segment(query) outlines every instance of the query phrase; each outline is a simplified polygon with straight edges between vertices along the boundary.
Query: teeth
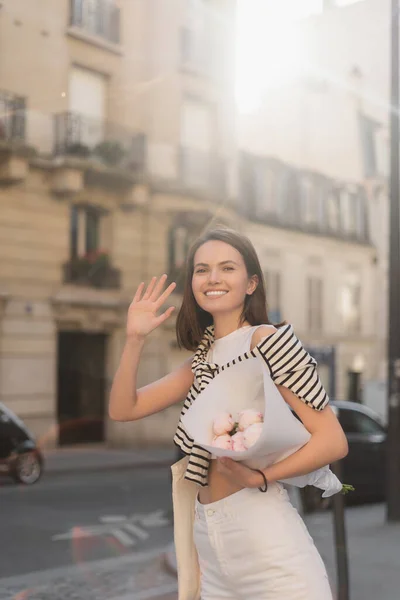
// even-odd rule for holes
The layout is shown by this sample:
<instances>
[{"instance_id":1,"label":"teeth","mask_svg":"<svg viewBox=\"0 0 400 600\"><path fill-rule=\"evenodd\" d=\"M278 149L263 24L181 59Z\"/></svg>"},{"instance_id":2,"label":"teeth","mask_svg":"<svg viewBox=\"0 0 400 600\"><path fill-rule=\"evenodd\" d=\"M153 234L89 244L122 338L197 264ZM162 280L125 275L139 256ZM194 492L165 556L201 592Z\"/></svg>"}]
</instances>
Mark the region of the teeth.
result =
<instances>
[{"instance_id":1,"label":"teeth","mask_svg":"<svg viewBox=\"0 0 400 600\"><path fill-rule=\"evenodd\" d=\"M206 295L209 296L219 296L224 295L228 292L222 291L215 291L211 292L207 292Z\"/></svg>"}]
</instances>

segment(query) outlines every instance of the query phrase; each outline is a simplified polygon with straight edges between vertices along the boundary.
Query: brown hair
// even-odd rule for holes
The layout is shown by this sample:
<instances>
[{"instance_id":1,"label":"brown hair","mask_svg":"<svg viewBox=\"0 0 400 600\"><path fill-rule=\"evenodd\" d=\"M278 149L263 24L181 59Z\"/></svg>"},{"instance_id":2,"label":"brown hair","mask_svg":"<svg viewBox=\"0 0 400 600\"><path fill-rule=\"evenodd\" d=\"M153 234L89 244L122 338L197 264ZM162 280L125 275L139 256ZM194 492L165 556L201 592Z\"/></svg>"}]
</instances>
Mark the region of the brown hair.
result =
<instances>
[{"instance_id":1,"label":"brown hair","mask_svg":"<svg viewBox=\"0 0 400 600\"><path fill-rule=\"evenodd\" d=\"M195 300L192 289L192 280L194 269L194 258L198 249L208 241L215 240L224 242L235 248L242 256L245 264L248 276L258 275L258 284L256 290L250 295L246 295L240 322L248 321L252 325L269 324L266 299L265 284L261 266L257 254L253 245L247 237L233 230L226 228L217 228L206 231L194 242L189 251L186 262L184 287L182 304L177 317L176 330L178 345L192 351L196 349L204 334L205 329L213 323L212 315L201 308Z\"/></svg>"}]
</instances>

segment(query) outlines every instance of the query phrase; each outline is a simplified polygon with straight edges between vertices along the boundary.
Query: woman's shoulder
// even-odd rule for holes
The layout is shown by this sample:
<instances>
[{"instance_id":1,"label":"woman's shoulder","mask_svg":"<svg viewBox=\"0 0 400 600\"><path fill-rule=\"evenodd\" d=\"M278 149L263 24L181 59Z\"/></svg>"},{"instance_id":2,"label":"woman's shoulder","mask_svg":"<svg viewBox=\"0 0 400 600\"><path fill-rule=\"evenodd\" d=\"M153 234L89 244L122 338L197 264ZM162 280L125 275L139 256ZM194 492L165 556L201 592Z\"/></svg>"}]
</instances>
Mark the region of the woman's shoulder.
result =
<instances>
[{"instance_id":1,"label":"woman's shoulder","mask_svg":"<svg viewBox=\"0 0 400 600\"><path fill-rule=\"evenodd\" d=\"M291 324L286 323L281 326L276 327L276 326L269 324L261 324L255 328L252 335L251 346L252 350L256 346L263 340L275 334L279 334L292 328Z\"/></svg>"}]
</instances>

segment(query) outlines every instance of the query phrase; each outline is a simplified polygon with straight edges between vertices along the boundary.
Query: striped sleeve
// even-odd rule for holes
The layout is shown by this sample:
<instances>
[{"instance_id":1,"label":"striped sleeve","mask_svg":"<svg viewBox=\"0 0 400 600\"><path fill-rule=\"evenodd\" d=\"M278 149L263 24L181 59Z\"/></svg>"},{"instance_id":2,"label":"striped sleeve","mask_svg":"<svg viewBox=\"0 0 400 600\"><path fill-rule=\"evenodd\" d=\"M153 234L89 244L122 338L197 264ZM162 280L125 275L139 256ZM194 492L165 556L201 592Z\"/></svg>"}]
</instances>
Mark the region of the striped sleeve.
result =
<instances>
[{"instance_id":1,"label":"striped sleeve","mask_svg":"<svg viewBox=\"0 0 400 600\"><path fill-rule=\"evenodd\" d=\"M277 385L281 385L289 389L304 402L315 410L321 410L329 403L329 398L320 380L317 370L317 362L305 349L294 333L293 328L290 324L280 328L273 334L263 339L256 347L269 368L271 377Z\"/></svg>"}]
</instances>

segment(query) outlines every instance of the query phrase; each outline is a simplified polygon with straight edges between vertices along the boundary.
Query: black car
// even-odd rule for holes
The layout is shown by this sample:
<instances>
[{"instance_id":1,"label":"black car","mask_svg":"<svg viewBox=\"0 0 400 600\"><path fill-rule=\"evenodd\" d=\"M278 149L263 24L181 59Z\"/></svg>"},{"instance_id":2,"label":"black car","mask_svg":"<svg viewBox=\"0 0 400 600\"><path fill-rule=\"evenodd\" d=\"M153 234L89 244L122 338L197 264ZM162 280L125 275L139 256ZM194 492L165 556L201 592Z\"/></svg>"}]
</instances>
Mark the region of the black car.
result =
<instances>
[{"instance_id":1,"label":"black car","mask_svg":"<svg viewBox=\"0 0 400 600\"><path fill-rule=\"evenodd\" d=\"M330 406L334 408L340 423L346 435L349 447L348 455L342 461L342 481L354 486L355 490L346 497L348 503L370 501L383 501L385 497L386 434L386 429L378 416L370 409L362 404L346 401L331 401ZM303 492L303 502L306 512L328 505L329 501L321 500L321 493L315 488L305 488Z\"/></svg>"},{"instance_id":2,"label":"black car","mask_svg":"<svg viewBox=\"0 0 400 600\"><path fill-rule=\"evenodd\" d=\"M16 481L28 485L30 485L38 481L43 471L43 457L35 442L34 438L21 420L8 408L4 404L0 403L0 473L5 473L10 476Z\"/></svg>"}]
</instances>

